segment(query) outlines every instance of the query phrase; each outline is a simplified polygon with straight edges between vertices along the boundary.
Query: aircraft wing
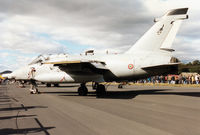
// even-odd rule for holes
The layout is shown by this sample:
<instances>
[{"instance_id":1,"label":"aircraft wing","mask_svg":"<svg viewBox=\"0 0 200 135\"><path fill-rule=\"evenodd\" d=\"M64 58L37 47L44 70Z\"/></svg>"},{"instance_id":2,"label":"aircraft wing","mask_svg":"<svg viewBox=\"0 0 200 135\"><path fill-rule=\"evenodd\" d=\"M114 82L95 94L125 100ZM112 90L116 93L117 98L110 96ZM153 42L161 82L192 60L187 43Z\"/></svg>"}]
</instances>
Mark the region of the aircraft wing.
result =
<instances>
[{"instance_id":1,"label":"aircraft wing","mask_svg":"<svg viewBox=\"0 0 200 135\"><path fill-rule=\"evenodd\" d=\"M149 73L154 74L155 72L155 74L161 71L164 72L162 71L166 71L166 74L170 74L169 73L173 74L178 72L178 65L181 63L171 63L167 64L157 65L152 66L142 67L142 69Z\"/></svg>"},{"instance_id":2,"label":"aircraft wing","mask_svg":"<svg viewBox=\"0 0 200 135\"><path fill-rule=\"evenodd\" d=\"M106 66L105 62L92 60L88 60L82 61L76 60L74 61L67 61L51 62L47 62L43 64L54 64L52 65L57 66L62 70L68 73L75 74L102 74L109 69L106 68Z\"/></svg>"}]
</instances>

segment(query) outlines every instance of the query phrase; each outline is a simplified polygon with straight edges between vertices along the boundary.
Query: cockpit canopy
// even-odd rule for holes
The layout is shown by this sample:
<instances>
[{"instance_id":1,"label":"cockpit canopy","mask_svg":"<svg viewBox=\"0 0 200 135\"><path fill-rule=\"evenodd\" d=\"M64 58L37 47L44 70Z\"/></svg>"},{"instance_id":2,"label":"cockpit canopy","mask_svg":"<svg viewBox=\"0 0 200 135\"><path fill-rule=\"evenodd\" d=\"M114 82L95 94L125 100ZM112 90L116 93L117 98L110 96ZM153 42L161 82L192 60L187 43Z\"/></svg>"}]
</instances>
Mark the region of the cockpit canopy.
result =
<instances>
[{"instance_id":1,"label":"cockpit canopy","mask_svg":"<svg viewBox=\"0 0 200 135\"><path fill-rule=\"evenodd\" d=\"M40 55L36 58L30 63L28 64L30 65L42 63L50 58L49 57L49 56Z\"/></svg>"},{"instance_id":2,"label":"cockpit canopy","mask_svg":"<svg viewBox=\"0 0 200 135\"><path fill-rule=\"evenodd\" d=\"M37 64L41 64L51 59L53 59L66 58L67 56L67 54L55 54L51 55L53 54L50 54L46 55L40 55L36 58L30 63L28 64L30 65Z\"/></svg>"}]
</instances>

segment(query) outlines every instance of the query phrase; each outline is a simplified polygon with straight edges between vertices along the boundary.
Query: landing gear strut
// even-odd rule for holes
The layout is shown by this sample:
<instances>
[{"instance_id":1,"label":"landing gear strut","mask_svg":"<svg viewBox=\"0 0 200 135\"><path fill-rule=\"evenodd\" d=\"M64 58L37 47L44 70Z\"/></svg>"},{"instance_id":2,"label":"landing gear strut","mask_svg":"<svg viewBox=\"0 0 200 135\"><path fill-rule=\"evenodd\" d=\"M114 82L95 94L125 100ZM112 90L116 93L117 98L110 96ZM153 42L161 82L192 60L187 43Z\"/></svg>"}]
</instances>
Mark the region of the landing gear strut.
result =
<instances>
[{"instance_id":1,"label":"landing gear strut","mask_svg":"<svg viewBox=\"0 0 200 135\"><path fill-rule=\"evenodd\" d=\"M33 80L31 80L31 84L30 87L31 85L30 90L30 94L39 94L39 91L38 91L36 82Z\"/></svg>"},{"instance_id":2,"label":"landing gear strut","mask_svg":"<svg viewBox=\"0 0 200 135\"><path fill-rule=\"evenodd\" d=\"M86 86L85 87L85 83L82 83L78 89L78 92L79 96L87 96L88 90Z\"/></svg>"},{"instance_id":3,"label":"landing gear strut","mask_svg":"<svg viewBox=\"0 0 200 135\"><path fill-rule=\"evenodd\" d=\"M97 89L98 83L96 82L92 82L92 89L95 90Z\"/></svg>"}]
</instances>

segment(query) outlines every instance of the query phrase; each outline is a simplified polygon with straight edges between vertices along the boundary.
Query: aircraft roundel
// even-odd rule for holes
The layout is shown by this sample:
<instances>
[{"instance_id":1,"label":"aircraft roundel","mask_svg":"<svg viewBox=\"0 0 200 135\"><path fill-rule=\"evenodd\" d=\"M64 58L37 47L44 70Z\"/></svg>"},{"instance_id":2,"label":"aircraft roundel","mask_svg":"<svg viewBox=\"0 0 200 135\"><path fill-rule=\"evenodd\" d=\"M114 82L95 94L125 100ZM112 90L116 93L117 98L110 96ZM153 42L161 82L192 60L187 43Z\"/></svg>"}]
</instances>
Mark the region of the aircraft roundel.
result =
<instances>
[{"instance_id":1,"label":"aircraft roundel","mask_svg":"<svg viewBox=\"0 0 200 135\"><path fill-rule=\"evenodd\" d=\"M129 64L128 67L128 69L133 69L134 65L133 67L133 64Z\"/></svg>"}]
</instances>

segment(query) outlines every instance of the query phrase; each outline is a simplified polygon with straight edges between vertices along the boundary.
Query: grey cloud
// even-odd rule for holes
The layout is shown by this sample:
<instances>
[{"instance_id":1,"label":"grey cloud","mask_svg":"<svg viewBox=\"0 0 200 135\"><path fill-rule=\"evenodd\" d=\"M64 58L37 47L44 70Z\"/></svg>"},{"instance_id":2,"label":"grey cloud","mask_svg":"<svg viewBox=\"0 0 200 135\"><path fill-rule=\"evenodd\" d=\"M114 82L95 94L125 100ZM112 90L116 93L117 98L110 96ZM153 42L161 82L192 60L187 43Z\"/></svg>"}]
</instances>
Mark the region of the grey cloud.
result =
<instances>
[{"instance_id":1,"label":"grey cloud","mask_svg":"<svg viewBox=\"0 0 200 135\"><path fill-rule=\"evenodd\" d=\"M10 43L10 50L14 45L19 50L23 52L38 51L42 53L46 50L50 52L59 52L67 49L60 45L51 41L47 42L46 40L32 37L28 38L21 33L27 33L31 34L33 31L47 33L52 36L51 40L71 40L75 43L89 45L95 48L101 49L112 48L116 47L124 51L136 42L153 24L154 17L158 17L147 9L143 1L137 0L108 0L104 1L98 0L0 0L0 25L3 20L8 20L11 25L13 20L17 22L12 26L14 27L19 24L25 27L25 30L15 29L14 33L16 37L20 37L20 42L18 39L16 42ZM180 39L185 39L187 38L196 40L200 34L198 30L199 26L194 24L198 19L192 16L192 19L185 22L178 34ZM194 51L192 47L190 51L184 47L180 47L176 50L180 49L179 53L186 51L191 53ZM15 20L11 19L18 15L21 16L24 20L17 19ZM156 15L162 16L163 13L156 12ZM35 48L43 44L43 49ZM194 25L190 25L192 20ZM5 35L2 31L0 35ZM179 44L183 44L184 42L179 42ZM190 42L187 44L195 44ZM34 20L29 18L34 17ZM1 41L4 40L0 37ZM8 30L6 31L10 32L12 31ZM4 47L8 47L5 44ZM27 48L24 47L25 44Z\"/></svg>"},{"instance_id":2,"label":"grey cloud","mask_svg":"<svg viewBox=\"0 0 200 135\"><path fill-rule=\"evenodd\" d=\"M63 28L72 26L77 27L82 27L87 28L96 33L106 33L109 35L117 34L122 35L122 38L116 39L114 40L122 40L114 45L127 44L132 44L138 37L133 35L137 32L140 36L144 32L143 27L146 31L150 26L148 25L152 23L153 17L148 14L146 9L143 6L142 2L138 0L133 1L115 0L101 1L95 0L97 1L91 0L78 0L74 1L70 0L49 0L45 1L37 0L19 0L14 4L13 0L0 1L0 11L8 14L17 15L35 16L41 18L45 19L54 24L55 25L62 25ZM126 39L132 35L134 36L130 39ZM80 37L82 34L80 32ZM106 36L105 34L101 36ZM92 38L91 36L87 38ZM112 46L114 44L109 44Z\"/></svg>"},{"instance_id":3,"label":"grey cloud","mask_svg":"<svg viewBox=\"0 0 200 135\"><path fill-rule=\"evenodd\" d=\"M184 62L187 62L192 61L198 59L200 59L200 55L199 54L200 50L199 46L200 44L200 40L191 40L185 39L182 37L178 36L176 41L175 42L173 47L176 51L175 50L174 55Z\"/></svg>"},{"instance_id":4,"label":"grey cloud","mask_svg":"<svg viewBox=\"0 0 200 135\"><path fill-rule=\"evenodd\" d=\"M19 14L31 15L45 18L55 22L57 21L67 23L68 22L79 25L99 25L101 28L101 24L107 26L106 28L113 25L120 26L120 24L126 26L137 23L137 24L145 21L144 18L146 19L146 16L144 16L145 9L140 1L135 1L113 0L105 1L83 0L78 0L74 1L70 0L49 0L45 1L37 0L20 0L13 2L13 0L8 0L4 1L0 1L0 11L6 13L15 14ZM112 30L116 29L114 27ZM143 17L140 16L143 15Z\"/></svg>"}]
</instances>

